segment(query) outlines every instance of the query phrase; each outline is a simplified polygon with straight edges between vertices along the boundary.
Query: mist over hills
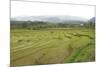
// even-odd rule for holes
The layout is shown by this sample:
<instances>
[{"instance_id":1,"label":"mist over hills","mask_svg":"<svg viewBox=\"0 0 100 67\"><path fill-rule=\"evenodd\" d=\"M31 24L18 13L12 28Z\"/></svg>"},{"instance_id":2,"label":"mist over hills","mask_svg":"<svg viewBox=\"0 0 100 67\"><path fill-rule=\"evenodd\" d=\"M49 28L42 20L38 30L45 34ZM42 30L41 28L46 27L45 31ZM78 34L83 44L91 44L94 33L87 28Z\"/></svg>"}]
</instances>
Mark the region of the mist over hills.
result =
<instances>
[{"instance_id":1,"label":"mist over hills","mask_svg":"<svg viewBox=\"0 0 100 67\"><path fill-rule=\"evenodd\" d=\"M10 22L12 30L13 29L15 28L20 29L32 29L36 30L39 29L54 28L72 28L76 27L74 28L78 27L93 28L95 28L95 17L89 18L91 19L86 19L81 17L71 16L26 16L24 17L19 17L11 18L11 22Z\"/></svg>"},{"instance_id":2,"label":"mist over hills","mask_svg":"<svg viewBox=\"0 0 100 67\"><path fill-rule=\"evenodd\" d=\"M89 20L87 19L82 17L72 16L21 16L17 17L11 18L11 20L18 21L41 21L55 23L78 23L87 22Z\"/></svg>"}]
</instances>

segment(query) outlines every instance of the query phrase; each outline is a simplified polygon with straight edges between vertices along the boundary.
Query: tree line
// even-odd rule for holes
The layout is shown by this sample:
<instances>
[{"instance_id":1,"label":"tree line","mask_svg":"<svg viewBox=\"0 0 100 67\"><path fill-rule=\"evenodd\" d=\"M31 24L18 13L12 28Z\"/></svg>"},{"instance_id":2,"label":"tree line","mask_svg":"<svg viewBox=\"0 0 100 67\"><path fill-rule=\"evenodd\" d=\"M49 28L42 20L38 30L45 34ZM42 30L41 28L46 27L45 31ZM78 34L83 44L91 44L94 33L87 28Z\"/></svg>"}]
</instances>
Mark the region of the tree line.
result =
<instances>
[{"instance_id":1,"label":"tree line","mask_svg":"<svg viewBox=\"0 0 100 67\"><path fill-rule=\"evenodd\" d=\"M27 29L34 30L41 29L54 28L95 28L95 22L89 21L85 23L75 24L67 23L63 22L65 23L53 23L41 21L16 21L12 20L14 21L11 20L10 25L11 27L9 28L14 29ZM73 21L73 23L74 23L74 22Z\"/></svg>"}]
</instances>

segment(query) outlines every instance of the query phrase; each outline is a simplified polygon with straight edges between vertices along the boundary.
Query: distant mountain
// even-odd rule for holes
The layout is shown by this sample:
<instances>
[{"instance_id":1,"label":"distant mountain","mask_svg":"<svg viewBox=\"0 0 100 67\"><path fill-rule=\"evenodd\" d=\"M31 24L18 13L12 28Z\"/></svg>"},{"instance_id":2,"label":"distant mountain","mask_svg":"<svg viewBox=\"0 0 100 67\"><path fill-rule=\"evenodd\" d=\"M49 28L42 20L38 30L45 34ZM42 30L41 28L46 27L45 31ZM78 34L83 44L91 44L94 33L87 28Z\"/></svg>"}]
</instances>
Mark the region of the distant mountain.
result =
<instances>
[{"instance_id":1,"label":"distant mountain","mask_svg":"<svg viewBox=\"0 0 100 67\"><path fill-rule=\"evenodd\" d=\"M11 18L11 20L20 21L29 21L27 20L34 21L42 21L56 23L78 23L87 22L88 20L88 19L80 17L72 16L26 16L24 17L21 16L17 17Z\"/></svg>"},{"instance_id":2,"label":"distant mountain","mask_svg":"<svg viewBox=\"0 0 100 67\"><path fill-rule=\"evenodd\" d=\"M89 20L89 21L93 23L95 23L95 17L94 17Z\"/></svg>"}]
</instances>

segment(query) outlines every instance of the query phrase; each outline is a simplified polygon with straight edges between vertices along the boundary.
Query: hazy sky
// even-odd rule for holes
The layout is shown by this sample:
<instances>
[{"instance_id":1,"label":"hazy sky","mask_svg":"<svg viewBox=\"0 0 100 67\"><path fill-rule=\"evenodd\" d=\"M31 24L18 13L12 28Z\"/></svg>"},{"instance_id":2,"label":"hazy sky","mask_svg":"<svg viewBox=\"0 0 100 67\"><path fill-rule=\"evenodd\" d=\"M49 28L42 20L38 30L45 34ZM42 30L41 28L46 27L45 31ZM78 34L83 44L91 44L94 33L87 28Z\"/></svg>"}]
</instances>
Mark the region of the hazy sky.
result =
<instances>
[{"instance_id":1,"label":"hazy sky","mask_svg":"<svg viewBox=\"0 0 100 67\"><path fill-rule=\"evenodd\" d=\"M46 15L47 16L52 15L56 16L54 15L67 15L76 16L83 17L89 19L90 19L90 18L95 16L95 7L94 6L80 5L76 5L62 4L54 4L42 3L28 2L13 1L11 1L11 17L24 16L43 16L41 15L45 16Z\"/></svg>"}]
</instances>

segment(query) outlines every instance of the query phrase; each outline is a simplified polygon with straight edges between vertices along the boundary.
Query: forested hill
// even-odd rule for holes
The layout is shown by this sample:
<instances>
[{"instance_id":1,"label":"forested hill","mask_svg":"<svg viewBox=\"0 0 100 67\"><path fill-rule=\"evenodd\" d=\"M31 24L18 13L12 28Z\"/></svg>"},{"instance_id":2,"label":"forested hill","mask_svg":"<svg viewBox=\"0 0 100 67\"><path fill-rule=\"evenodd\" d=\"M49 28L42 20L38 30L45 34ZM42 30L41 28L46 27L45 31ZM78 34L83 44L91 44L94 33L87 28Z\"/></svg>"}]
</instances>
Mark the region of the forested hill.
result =
<instances>
[{"instance_id":1,"label":"forested hill","mask_svg":"<svg viewBox=\"0 0 100 67\"><path fill-rule=\"evenodd\" d=\"M14 19L16 18L11 19L11 28L26 28L30 29L31 27L31 29L44 28L52 28L65 27L88 27L86 28L90 27L94 28L95 24L94 21L95 23L95 17L92 18L88 20L86 19L83 20L82 17L80 20L77 16L76 20L75 17L71 18L73 17L68 18L66 17L65 19L65 15L64 17L58 17L60 18L56 17L42 17L44 18L41 17L37 18L39 17L35 17L33 20L29 20L26 18L25 20L25 17L22 21L22 18L18 19L19 18Z\"/></svg>"}]
</instances>

